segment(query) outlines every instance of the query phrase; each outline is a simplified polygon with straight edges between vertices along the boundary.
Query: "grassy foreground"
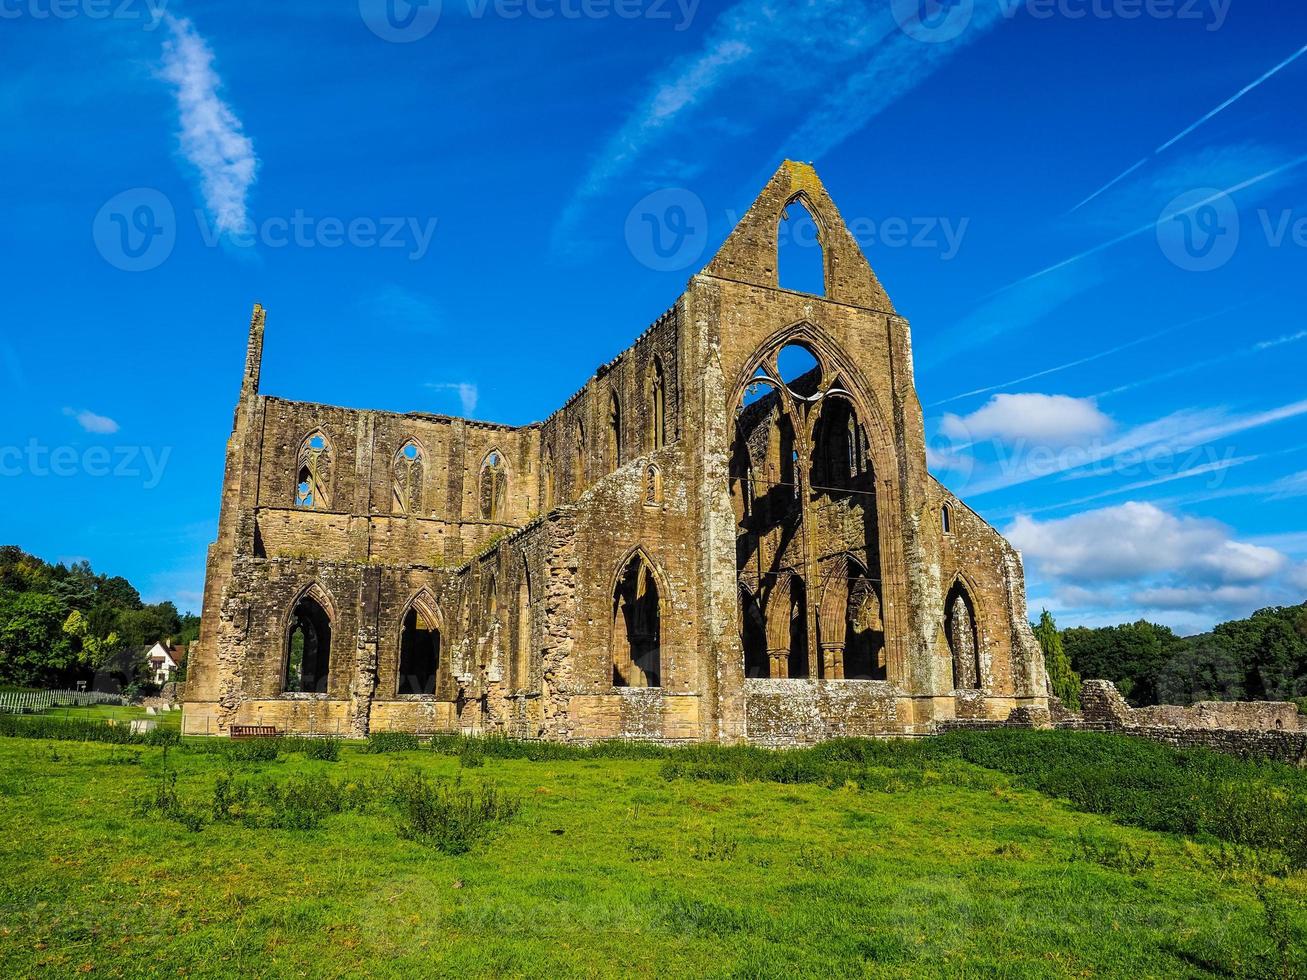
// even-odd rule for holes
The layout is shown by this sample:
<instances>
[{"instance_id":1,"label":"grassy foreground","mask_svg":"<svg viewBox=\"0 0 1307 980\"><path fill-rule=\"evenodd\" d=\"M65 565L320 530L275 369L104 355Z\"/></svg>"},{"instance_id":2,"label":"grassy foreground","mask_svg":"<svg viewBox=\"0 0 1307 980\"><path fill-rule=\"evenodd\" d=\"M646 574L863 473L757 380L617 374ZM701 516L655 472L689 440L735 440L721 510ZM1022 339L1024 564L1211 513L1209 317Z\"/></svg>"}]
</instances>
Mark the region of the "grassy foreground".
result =
<instances>
[{"instance_id":1,"label":"grassy foreground","mask_svg":"<svg viewBox=\"0 0 1307 980\"><path fill-rule=\"evenodd\" d=\"M371 753L347 744L333 763L298 750L228 751L227 743L201 742L169 747L0 738L0 976L217 976L1005 976L1304 976L1307 877L1281 849L1236 847L1237 833L1185 810L1195 772L1241 807L1258 798L1293 828L1304 807L1304 774L1101 736L995 732L911 745L851 742L830 752L774 754L745 750L558 752L494 743ZM1145 826L1192 825L1195 838L1127 826L1029 786ZM1094 787L1093 760L1121 773L1121 794ZM486 816L484 786L515 805ZM472 805L443 809L439 794L464 794Z\"/></svg>"}]
</instances>

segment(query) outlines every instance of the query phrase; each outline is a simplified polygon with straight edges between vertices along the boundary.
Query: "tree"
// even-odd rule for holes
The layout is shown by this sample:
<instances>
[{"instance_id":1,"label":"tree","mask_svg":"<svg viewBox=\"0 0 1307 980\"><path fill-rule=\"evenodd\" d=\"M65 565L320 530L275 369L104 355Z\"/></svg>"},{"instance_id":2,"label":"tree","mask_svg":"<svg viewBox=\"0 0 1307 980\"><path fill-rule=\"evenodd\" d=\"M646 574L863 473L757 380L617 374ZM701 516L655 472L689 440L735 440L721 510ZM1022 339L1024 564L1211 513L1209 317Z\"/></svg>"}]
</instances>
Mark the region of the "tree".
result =
<instances>
[{"instance_id":1,"label":"tree","mask_svg":"<svg viewBox=\"0 0 1307 980\"><path fill-rule=\"evenodd\" d=\"M1043 609L1038 624L1033 625L1033 632L1043 651L1047 671L1053 694L1072 710L1080 710L1081 677L1073 668L1065 649L1062 637L1052 616L1047 609Z\"/></svg>"},{"instance_id":2,"label":"tree","mask_svg":"<svg viewBox=\"0 0 1307 980\"><path fill-rule=\"evenodd\" d=\"M45 686L56 681L61 674L76 666L77 658L75 647L59 628L67 615L67 609L57 597L37 592L19 592L0 596L0 680L19 686Z\"/></svg>"}]
</instances>

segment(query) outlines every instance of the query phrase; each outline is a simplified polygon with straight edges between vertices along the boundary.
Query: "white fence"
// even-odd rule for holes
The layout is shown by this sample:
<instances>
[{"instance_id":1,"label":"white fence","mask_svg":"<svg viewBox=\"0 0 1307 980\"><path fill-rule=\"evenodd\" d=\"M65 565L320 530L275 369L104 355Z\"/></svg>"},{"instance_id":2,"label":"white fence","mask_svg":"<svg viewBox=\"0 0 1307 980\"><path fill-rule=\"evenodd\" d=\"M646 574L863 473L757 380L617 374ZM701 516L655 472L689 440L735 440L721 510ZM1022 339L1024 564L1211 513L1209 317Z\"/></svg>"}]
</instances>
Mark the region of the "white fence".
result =
<instances>
[{"instance_id":1,"label":"white fence","mask_svg":"<svg viewBox=\"0 0 1307 980\"><path fill-rule=\"evenodd\" d=\"M76 707L99 704L125 705L129 702L121 695L90 691L82 692L64 691L18 692L0 692L0 713L20 714L38 712L52 708L69 706Z\"/></svg>"}]
</instances>

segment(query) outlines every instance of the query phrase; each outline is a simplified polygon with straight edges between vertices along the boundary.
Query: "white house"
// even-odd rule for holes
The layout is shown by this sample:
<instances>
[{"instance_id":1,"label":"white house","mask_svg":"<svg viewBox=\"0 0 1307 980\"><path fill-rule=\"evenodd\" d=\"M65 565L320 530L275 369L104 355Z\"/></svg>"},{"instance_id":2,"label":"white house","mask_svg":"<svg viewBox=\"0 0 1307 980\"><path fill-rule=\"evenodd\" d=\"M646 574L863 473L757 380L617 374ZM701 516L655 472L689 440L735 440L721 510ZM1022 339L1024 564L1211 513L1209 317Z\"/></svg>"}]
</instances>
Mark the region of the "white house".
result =
<instances>
[{"instance_id":1,"label":"white house","mask_svg":"<svg viewBox=\"0 0 1307 980\"><path fill-rule=\"evenodd\" d=\"M180 666L182 647L170 648L164 641L159 641L149 650L147 655L150 663L154 682L161 685L169 681L174 673Z\"/></svg>"}]
</instances>

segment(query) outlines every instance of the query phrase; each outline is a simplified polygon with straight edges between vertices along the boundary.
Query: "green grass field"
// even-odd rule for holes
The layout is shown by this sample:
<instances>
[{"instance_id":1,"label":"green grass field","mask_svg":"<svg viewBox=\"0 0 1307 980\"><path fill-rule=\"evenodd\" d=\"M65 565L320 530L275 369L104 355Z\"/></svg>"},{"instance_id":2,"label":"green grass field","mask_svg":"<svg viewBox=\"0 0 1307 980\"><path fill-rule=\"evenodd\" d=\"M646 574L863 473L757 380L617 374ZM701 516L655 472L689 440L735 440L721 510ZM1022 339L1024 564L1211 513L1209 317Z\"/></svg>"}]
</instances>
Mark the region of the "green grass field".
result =
<instances>
[{"instance_id":1,"label":"green grass field","mask_svg":"<svg viewBox=\"0 0 1307 980\"><path fill-rule=\"evenodd\" d=\"M284 752L272 762L232 759L214 742L162 748L0 737L0 976L548 976L1120 976L1301 976L1307 923L1307 872L1287 870L1278 851L1232 850L1203 831L1202 841L1126 826L1025 787L1020 776L950 756L951 749L873 748L876 759L847 769L729 770L742 759L766 766L771 757L711 749L651 758L574 757L536 761L472 749L371 754L347 744L336 763ZM347 799L367 800L370 787L413 779L417 773L434 785L494 786L522 804L513 818L492 824L466 854L452 854L402 834L402 815L385 796L328 814L308 830L274 827L276 810L240 804L218 815L215 785L332 785ZM1301 814L1304 780L1291 770L1214 760L1215 779L1258 786L1276 806ZM1138 759L1126 782L1140 780L1139 766L1192 768L1194 758L1105 736L1080 736L1102 753ZM1071 755L1065 737L1010 744L977 735L965 751ZM200 829L140 802L157 796L173 771L177 803Z\"/></svg>"}]
</instances>

